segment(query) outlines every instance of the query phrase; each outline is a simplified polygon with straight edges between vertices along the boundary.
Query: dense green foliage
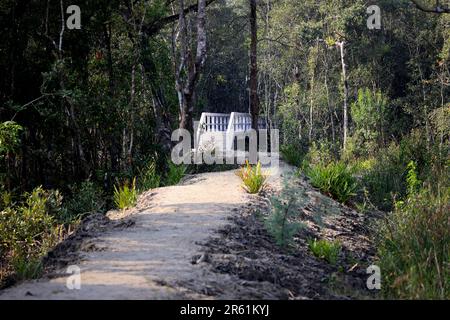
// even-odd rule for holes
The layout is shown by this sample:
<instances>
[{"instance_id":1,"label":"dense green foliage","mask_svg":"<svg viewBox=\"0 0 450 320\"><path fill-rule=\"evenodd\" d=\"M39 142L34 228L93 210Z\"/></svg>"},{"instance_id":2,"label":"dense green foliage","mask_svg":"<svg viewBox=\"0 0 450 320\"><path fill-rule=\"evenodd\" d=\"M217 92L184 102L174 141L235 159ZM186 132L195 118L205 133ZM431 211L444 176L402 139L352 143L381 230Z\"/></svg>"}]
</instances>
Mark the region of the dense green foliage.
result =
<instances>
[{"instance_id":1,"label":"dense green foliage","mask_svg":"<svg viewBox=\"0 0 450 320\"><path fill-rule=\"evenodd\" d=\"M14 152L20 145L20 140L19 135L23 128L15 122L11 121L7 121L0 124L0 156L3 157L10 153Z\"/></svg>"},{"instance_id":2,"label":"dense green foliage","mask_svg":"<svg viewBox=\"0 0 450 320\"><path fill-rule=\"evenodd\" d=\"M160 187L161 183L161 177L157 172L157 166L155 161L149 161L147 165L142 169L140 171L138 176L138 180L139 190L143 192L152 189Z\"/></svg>"},{"instance_id":3,"label":"dense green foliage","mask_svg":"<svg viewBox=\"0 0 450 320\"><path fill-rule=\"evenodd\" d=\"M285 145L281 147L281 154L284 160L288 163L294 166L299 167L302 165L304 158L304 154L293 145Z\"/></svg>"},{"instance_id":4,"label":"dense green foliage","mask_svg":"<svg viewBox=\"0 0 450 320\"><path fill-rule=\"evenodd\" d=\"M105 208L105 202L104 198L102 194L102 190L91 181L86 181L78 185L76 185L71 188L72 197L64 204L65 214L60 217L61 222L68 224L74 221L82 218L90 214L103 212Z\"/></svg>"},{"instance_id":5,"label":"dense green foliage","mask_svg":"<svg viewBox=\"0 0 450 320\"><path fill-rule=\"evenodd\" d=\"M366 157L372 155L377 151L378 147L384 143L384 131L387 103L387 101L380 91L373 93L370 89L366 88L358 90L358 97L351 107L351 115L355 126L354 133L352 137L351 144L346 146L348 147L347 154L351 154L354 156Z\"/></svg>"},{"instance_id":6,"label":"dense green foliage","mask_svg":"<svg viewBox=\"0 0 450 320\"><path fill-rule=\"evenodd\" d=\"M61 211L61 196L56 192L48 192L39 187L34 190L30 194L26 194L24 201L20 205L8 204L6 208L0 212L0 262L10 264L15 271L17 279L32 278L39 276L42 268L41 259L47 252L54 245L59 241L62 234L62 228L57 224L57 220ZM0 278L2 278L4 270L0 270Z\"/></svg>"}]
</instances>

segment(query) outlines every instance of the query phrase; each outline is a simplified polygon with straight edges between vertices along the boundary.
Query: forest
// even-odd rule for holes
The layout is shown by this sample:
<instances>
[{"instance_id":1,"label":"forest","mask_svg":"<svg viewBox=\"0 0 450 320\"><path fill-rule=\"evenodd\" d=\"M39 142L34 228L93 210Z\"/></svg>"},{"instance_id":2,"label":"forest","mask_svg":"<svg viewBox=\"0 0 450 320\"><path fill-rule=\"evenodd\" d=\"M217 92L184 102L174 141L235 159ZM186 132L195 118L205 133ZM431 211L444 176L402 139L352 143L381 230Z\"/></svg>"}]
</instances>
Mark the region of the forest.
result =
<instances>
[{"instance_id":1,"label":"forest","mask_svg":"<svg viewBox=\"0 0 450 320\"><path fill-rule=\"evenodd\" d=\"M380 212L384 217L374 233L377 262L383 272L382 298L419 299L450 299L450 2L430 0L158 0L77 0L81 21L79 28L69 28L69 0L0 0L0 288L17 281L38 277L42 271L42 258L91 214L134 205L139 194L151 189L177 185L185 175L227 169L219 166L177 166L170 161L172 132L180 127L191 131L203 112L218 113L242 112L251 114L253 127L261 116L269 129L280 129L281 157L327 196L360 212Z\"/></svg>"}]
</instances>

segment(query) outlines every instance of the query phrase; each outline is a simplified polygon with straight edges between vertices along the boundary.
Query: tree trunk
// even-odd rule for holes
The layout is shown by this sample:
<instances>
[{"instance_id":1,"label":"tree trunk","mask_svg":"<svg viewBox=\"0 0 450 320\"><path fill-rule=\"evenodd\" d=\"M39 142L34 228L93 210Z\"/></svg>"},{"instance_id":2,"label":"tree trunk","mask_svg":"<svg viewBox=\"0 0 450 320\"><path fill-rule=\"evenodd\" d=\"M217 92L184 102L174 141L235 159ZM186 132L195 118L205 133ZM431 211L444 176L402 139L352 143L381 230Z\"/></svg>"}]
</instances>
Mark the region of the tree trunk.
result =
<instances>
[{"instance_id":1,"label":"tree trunk","mask_svg":"<svg viewBox=\"0 0 450 320\"><path fill-rule=\"evenodd\" d=\"M257 53L257 9L256 0L250 0L250 18L251 34L250 57L250 109L252 120L252 127L254 130L258 130L259 107L258 88L258 76Z\"/></svg>"},{"instance_id":2,"label":"tree trunk","mask_svg":"<svg viewBox=\"0 0 450 320\"><path fill-rule=\"evenodd\" d=\"M185 92L182 102L181 108L180 123L180 127L181 129L185 129L189 131L193 131L193 110L194 112L193 98L191 94L186 94Z\"/></svg>"},{"instance_id":3,"label":"tree trunk","mask_svg":"<svg viewBox=\"0 0 450 320\"><path fill-rule=\"evenodd\" d=\"M341 61L342 67L342 74L344 86L344 108L343 113L344 111L343 130L343 149L346 150L348 135L348 93L349 91L347 75L345 59L345 43L343 40L342 42L338 42L337 44L340 50Z\"/></svg>"},{"instance_id":4,"label":"tree trunk","mask_svg":"<svg viewBox=\"0 0 450 320\"><path fill-rule=\"evenodd\" d=\"M310 144L311 144L313 139L314 121L314 96L315 76L315 71L313 68L311 80L310 96L310 100L309 119L309 130L308 139ZM315 66L312 67L315 68Z\"/></svg>"},{"instance_id":5,"label":"tree trunk","mask_svg":"<svg viewBox=\"0 0 450 320\"><path fill-rule=\"evenodd\" d=\"M192 61L188 43L188 33L186 27L186 20L184 10L184 1L180 0L180 13L179 17L180 28L179 32L181 37L181 59L176 75L176 88L178 93L180 109L180 128L193 131L194 92L200 76L200 73L204 65L206 57L206 41L207 43L205 24L206 26L206 4L205 0L198 0L197 25L197 49L195 59L195 61ZM182 72L187 68L187 75L186 79L182 79Z\"/></svg>"},{"instance_id":6,"label":"tree trunk","mask_svg":"<svg viewBox=\"0 0 450 320\"><path fill-rule=\"evenodd\" d=\"M170 115L170 108L165 98L164 88L164 84L159 81L155 75L158 74L158 70L151 55L146 54L142 55L141 74L147 81L150 88L150 95L152 100L153 112L156 126L155 131L155 140L158 146L160 146L162 153L166 156L170 155L172 144L171 138L172 130L172 123ZM141 49L144 53L148 50L149 40L148 36L144 32L143 36Z\"/></svg>"},{"instance_id":7,"label":"tree trunk","mask_svg":"<svg viewBox=\"0 0 450 320\"><path fill-rule=\"evenodd\" d=\"M334 111L331 103L329 87L328 82L329 76L328 71L329 73L328 49L325 49L324 57L325 71L325 87L327 99L327 103L330 117L331 128L332 132L332 141L334 145L336 138L335 130L334 117Z\"/></svg>"}]
</instances>

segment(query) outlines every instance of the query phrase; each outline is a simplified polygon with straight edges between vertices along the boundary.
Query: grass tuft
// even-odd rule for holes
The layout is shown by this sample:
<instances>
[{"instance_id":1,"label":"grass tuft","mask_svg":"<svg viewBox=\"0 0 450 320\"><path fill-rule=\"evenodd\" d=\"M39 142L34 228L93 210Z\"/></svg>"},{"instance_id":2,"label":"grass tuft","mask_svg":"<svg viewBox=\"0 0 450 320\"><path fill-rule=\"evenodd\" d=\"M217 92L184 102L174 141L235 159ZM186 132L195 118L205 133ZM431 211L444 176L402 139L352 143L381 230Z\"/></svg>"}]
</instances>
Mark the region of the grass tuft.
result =
<instances>
[{"instance_id":1,"label":"grass tuft","mask_svg":"<svg viewBox=\"0 0 450 320\"><path fill-rule=\"evenodd\" d=\"M308 243L310 249L313 254L317 257L325 260L332 265L336 265L338 258L342 248L341 244L337 241L332 242L327 240L321 239L323 240L310 240Z\"/></svg>"},{"instance_id":2,"label":"grass tuft","mask_svg":"<svg viewBox=\"0 0 450 320\"><path fill-rule=\"evenodd\" d=\"M250 165L248 161L247 161L246 165L237 172L237 176L240 177L243 182L242 186L248 193L253 194L257 194L263 190L266 184L267 174L263 173L261 168L261 164L260 162L255 166Z\"/></svg>"},{"instance_id":3,"label":"grass tuft","mask_svg":"<svg viewBox=\"0 0 450 320\"><path fill-rule=\"evenodd\" d=\"M319 189L324 193L329 195L335 199L342 203L346 203L356 194L357 186L356 180L353 176L352 171L344 162L332 162L327 165L319 164L308 166L305 171L306 174L310 179L313 186Z\"/></svg>"},{"instance_id":4,"label":"grass tuft","mask_svg":"<svg viewBox=\"0 0 450 320\"><path fill-rule=\"evenodd\" d=\"M114 202L117 208L124 210L135 206L137 202L137 200L136 179L133 179L131 186L127 183L126 183L121 187L114 186Z\"/></svg>"}]
</instances>

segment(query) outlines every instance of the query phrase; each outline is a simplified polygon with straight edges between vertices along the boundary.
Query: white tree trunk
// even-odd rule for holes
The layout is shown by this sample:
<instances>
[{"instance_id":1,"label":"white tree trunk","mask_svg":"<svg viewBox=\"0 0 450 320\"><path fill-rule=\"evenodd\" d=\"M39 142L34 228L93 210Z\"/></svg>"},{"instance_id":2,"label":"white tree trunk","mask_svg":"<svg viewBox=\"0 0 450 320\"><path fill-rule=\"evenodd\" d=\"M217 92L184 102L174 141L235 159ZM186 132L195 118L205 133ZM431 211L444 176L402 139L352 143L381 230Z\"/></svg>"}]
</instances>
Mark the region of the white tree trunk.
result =
<instances>
[{"instance_id":1,"label":"white tree trunk","mask_svg":"<svg viewBox=\"0 0 450 320\"><path fill-rule=\"evenodd\" d=\"M345 43L343 40L342 42L338 42L337 44L340 50L341 61L342 67L342 74L344 86L344 108L343 113L344 111L343 128L343 149L346 150L347 143L348 137L348 93L349 89L348 86L347 73L346 69L347 67L345 61Z\"/></svg>"}]
</instances>

